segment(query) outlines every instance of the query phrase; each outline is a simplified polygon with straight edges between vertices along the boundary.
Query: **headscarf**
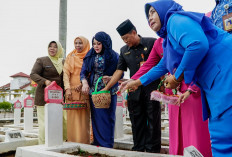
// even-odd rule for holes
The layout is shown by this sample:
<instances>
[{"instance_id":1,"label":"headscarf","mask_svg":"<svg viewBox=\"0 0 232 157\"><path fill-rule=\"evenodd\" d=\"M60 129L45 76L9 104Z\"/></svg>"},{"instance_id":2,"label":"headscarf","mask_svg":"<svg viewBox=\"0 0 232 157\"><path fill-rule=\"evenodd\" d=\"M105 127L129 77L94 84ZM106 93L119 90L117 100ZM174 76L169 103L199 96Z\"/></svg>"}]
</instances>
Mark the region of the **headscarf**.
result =
<instances>
[{"instance_id":1,"label":"headscarf","mask_svg":"<svg viewBox=\"0 0 232 157\"><path fill-rule=\"evenodd\" d=\"M55 56L50 56L49 52L48 55L48 56L52 62L56 69L59 74L63 73L62 72L63 66L62 62L63 60L63 54L64 56L63 51L63 49L61 43L58 41L51 41L48 46L49 48L49 45L53 42L55 42L57 46L57 52Z\"/></svg>"},{"instance_id":2,"label":"headscarf","mask_svg":"<svg viewBox=\"0 0 232 157\"><path fill-rule=\"evenodd\" d=\"M70 53L66 59L66 63L64 68L69 69L70 73L74 73L75 67L77 67L81 68L83 63L83 59L89 50L90 48L90 44L87 38L86 38L82 36L79 36L76 38L75 37L74 44L76 39L79 39L83 42L83 50L81 52L77 52L77 50L75 49L71 52Z\"/></svg>"},{"instance_id":3,"label":"headscarf","mask_svg":"<svg viewBox=\"0 0 232 157\"><path fill-rule=\"evenodd\" d=\"M92 40L92 45L94 40L95 39L103 44L103 50L102 48L103 53L105 62L104 69L104 74L110 76L113 74L116 69L118 60L118 55L112 48L112 41L110 37L107 33L103 32L100 32L96 33ZM93 70L94 62L93 58L96 56L96 53L94 49L95 48L91 48L87 54L84 59L87 71L90 72Z\"/></svg>"},{"instance_id":4,"label":"headscarf","mask_svg":"<svg viewBox=\"0 0 232 157\"><path fill-rule=\"evenodd\" d=\"M210 19L203 14L201 13L183 11L182 6L172 0L159 0L145 4L145 13L148 21L149 23L148 16L149 10L151 6L155 9L159 16L161 23L161 29L156 34L164 39L163 44L164 55L163 58L165 64L166 62L166 67L172 75L173 74L180 63L182 58L178 53L176 53L171 44L167 35L167 24L169 19L172 14L179 14L190 17L191 18L195 21L200 24L204 32L209 35L213 38L217 38L217 32L215 28Z\"/></svg>"}]
</instances>

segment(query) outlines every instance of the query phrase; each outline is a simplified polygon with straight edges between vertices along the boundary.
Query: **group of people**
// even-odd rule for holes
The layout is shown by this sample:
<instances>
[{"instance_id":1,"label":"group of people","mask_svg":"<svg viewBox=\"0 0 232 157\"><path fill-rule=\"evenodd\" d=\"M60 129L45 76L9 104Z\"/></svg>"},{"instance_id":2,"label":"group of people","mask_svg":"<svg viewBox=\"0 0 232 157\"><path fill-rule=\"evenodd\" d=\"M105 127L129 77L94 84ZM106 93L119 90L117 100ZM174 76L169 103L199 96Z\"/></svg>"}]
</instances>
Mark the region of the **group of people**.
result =
<instances>
[{"instance_id":1,"label":"group of people","mask_svg":"<svg viewBox=\"0 0 232 157\"><path fill-rule=\"evenodd\" d=\"M168 106L169 112L169 153L175 155L183 155L183 148L193 145L206 157L217 156L232 156L232 138L230 121L232 114L232 104L230 104L232 97L232 64L228 59L232 57L232 49L229 45L232 41L231 30L225 26L226 20L230 19L229 8L221 6L231 5L231 1L216 0L216 6L209 18L200 13L184 11L181 5L172 0L158 0L145 4L145 12L150 28L157 33L160 39L142 37L137 32L136 28L130 20L123 21L116 29L126 45L121 48L119 56L112 48L112 40L106 32L97 32L92 40L92 49L88 40L82 36L77 37L74 41L75 48L64 61L62 53L62 45L57 41L50 42L48 46L48 56L37 59L31 73L31 79L38 84L36 91L35 102L37 106L39 129L39 144L44 143L44 88L54 81L65 90L65 99L66 103L79 102L87 103L87 109L68 110L64 115L64 140L83 143L112 148L114 141L115 114L117 98L118 82L123 76L124 71L130 70L130 79L122 84L120 90L128 90L128 107L132 128L134 146L131 150L159 153L161 148L161 112L160 103L150 99L151 92L156 89L162 78L166 77L164 82L165 92L171 92L168 88L173 89L178 89L181 94L176 105L171 104ZM103 77L96 90L110 90L111 96L111 103L109 109L95 108L91 95L99 77ZM93 139L90 138L93 133Z\"/></svg>"}]
</instances>

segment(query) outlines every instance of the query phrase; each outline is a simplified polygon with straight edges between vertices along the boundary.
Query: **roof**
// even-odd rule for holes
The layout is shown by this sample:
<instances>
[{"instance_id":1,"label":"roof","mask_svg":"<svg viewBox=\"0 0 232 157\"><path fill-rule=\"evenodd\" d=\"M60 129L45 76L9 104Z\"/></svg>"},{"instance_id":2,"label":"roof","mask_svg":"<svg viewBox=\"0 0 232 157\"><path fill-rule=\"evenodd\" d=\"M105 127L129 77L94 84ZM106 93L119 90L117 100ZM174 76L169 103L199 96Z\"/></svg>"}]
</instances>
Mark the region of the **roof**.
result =
<instances>
[{"instance_id":1,"label":"roof","mask_svg":"<svg viewBox=\"0 0 232 157\"><path fill-rule=\"evenodd\" d=\"M1 85L0 89L5 89L10 88L10 83L7 84L2 86Z\"/></svg>"},{"instance_id":2,"label":"roof","mask_svg":"<svg viewBox=\"0 0 232 157\"><path fill-rule=\"evenodd\" d=\"M13 78L16 77L23 77L30 78L30 76L22 72L20 72L11 76L9 76Z\"/></svg>"},{"instance_id":3,"label":"roof","mask_svg":"<svg viewBox=\"0 0 232 157\"><path fill-rule=\"evenodd\" d=\"M27 87L31 84L31 83L32 82L28 83L20 87L20 89L23 89Z\"/></svg>"}]
</instances>

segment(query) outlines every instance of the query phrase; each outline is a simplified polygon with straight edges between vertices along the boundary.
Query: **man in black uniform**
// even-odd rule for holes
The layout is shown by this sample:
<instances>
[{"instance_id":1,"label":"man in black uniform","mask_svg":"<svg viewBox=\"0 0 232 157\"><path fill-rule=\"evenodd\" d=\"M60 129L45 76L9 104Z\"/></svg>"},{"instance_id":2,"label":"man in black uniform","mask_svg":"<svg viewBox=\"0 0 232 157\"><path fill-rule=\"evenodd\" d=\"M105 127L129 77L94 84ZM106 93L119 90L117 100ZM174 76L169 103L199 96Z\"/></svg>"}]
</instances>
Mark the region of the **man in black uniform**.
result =
<instances>
[{"instance_id":1,"label":"man in black uniform","mask_svg":"<svg viewBox=\"0 0 232 157\"><path fill-rule=\"evenodd\" d=\"M150 94L153 90L157 89L158 83L159 85L159 80L157 80L147 86L142 86L133 92L129 92L128 101L128 107L130 118L132 125L132 129L134 145L132 150L137 151L142 151L158 153L160 152L161 144L161 114L160 103L156 101L150 100ZM107 85L103 90L109 90L121 77L124 71L127 71L127 68L129 68L131 77L138 71L140 67L147 59L153 46L155 39L153 38L145 38L138 35L135 27L130 20L126 20L117 27L117 30L123 40L127 44L121 48L117 69L111 79Z\"/></svg>"}]
</instances>

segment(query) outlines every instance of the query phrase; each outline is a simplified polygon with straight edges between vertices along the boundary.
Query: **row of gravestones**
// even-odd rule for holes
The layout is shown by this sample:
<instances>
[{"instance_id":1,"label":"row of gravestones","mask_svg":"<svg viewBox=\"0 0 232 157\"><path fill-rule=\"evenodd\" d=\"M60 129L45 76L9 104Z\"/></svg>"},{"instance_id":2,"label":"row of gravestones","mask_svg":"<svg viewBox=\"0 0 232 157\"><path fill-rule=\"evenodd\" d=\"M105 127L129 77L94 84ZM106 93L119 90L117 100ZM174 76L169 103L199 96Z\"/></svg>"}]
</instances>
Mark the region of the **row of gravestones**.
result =
<instances>
[{"instance_id":1,"label":"row of gravestones","mask_svg":"<svg viewBox=\"0 0 232 157\"><path fill-rule=\"evenodd\" d=\"M62 145L63 143L63 104L62 106L63 98L63 92L62 88L58 86L55 82L52 82L49 86L45 88L45 100L47 103L45 106L45 146L49 147L52 146ZM186 152L185 151L186 156L193 157L202 157L202 155L193 147L189 148L185 150ZM118 113L120 118L121 124L123 120L123 118L122 105L118 105ZM12 139L14 137L20 137L20 135L18 134L11 134ZM117 110L116 112L116 122L117 120ZM33 100L32 103L33 105ZM117 126L117 121L116 124Z\"/></svg>"},{"instance_id":2,"label":"row of gravestones","mask_svg":"<svg viewBox=\"0 0 232 157\"><path fill-rule=\"evenodd\" d=\"M61 102L63 102L63 91L61 87L60 87L53 81L49 86L45 88L45 98L44 98L47 103L45 106L45 145L47 146L62 145L63 143L63 138L62 140L63 134L63 125L62 127L63 121L62 115L63 113L63 105L61 105ZM28 131L28 132L33 130L33 112L34 100L29 95L24 101L24 131ZM20 130L16 130L12 131L6 131L5 142L11 142L16 141L25 140L25 138ZM20 125L21 113L22 104L18 99L14 104L14 124L15 126Z\"/></svg>"},{"instance_id":3,"label":"row of gravestones","mask_svg":"<svg viewBox=\"0 0 232 157\"><path fill-rule=\"evenodd\" d=\"M33 112L34 100L29 95L28 97L24 99L24 131L32 131L33 129ZM6 128L2 128L5 133L5 142L12 142L16 141L25 140L25 139L24 135L23 135L21 130L9 130ZM20 101L18 99L14 104L14 126L16 126L20 125L21 115L21 111L22 105Z\"/></svg>"},{"instance_id":4,"label":"row of gravestones","mask_svg":"<svg viewBox=\"0 0 232 157\"><path fill-rule=\"evenodd\" d=\"M29 95L28 97L24 99L24 130L27 131L33 130L33 110L34 102L33 97L32 99ZM22 105L20 101L18 99L14 104L14 125L18 125L20 124L21 116L21 111Z\"/></svg>"}]
</instances>

